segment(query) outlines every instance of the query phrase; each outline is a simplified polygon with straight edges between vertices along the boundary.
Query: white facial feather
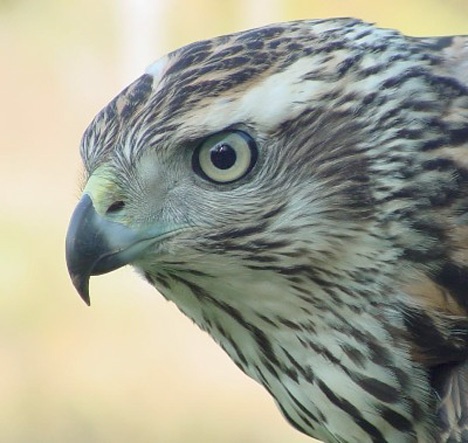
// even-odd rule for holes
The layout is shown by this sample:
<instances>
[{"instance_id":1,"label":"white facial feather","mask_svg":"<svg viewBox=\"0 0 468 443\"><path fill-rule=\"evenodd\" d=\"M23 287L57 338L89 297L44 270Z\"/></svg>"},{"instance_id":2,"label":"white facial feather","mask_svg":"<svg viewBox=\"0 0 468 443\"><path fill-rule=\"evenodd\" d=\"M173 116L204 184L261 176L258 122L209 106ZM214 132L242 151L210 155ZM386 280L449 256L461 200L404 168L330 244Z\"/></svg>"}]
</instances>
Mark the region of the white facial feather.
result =
<instances>
[{"instance_id":1,"label":"white facial feather","mask_svg":"<svg viewBox=\"0 0 468 443\"><path fill-rule=\"evenodd\" d=\"M170 65L168 56L164 56L153 63L147 67L145 73L153 77L153 91L155 92L162 87L163 83L164 75Z\"/></svg>"}]
</instances>

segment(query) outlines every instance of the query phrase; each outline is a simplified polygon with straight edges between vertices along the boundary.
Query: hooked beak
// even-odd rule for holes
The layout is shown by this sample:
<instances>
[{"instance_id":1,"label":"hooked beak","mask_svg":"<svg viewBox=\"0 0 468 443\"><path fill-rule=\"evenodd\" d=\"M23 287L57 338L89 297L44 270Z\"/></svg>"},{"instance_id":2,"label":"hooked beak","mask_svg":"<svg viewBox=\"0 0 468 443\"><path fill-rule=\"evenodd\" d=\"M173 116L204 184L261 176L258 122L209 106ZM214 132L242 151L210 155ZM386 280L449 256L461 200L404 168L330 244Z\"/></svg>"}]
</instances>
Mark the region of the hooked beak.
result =
<instances>
[{"instance_id":1,"label":"hooked beak","mask_svg":"<svg viewBox=\"0 0 468 443\"><path fill-rule=\"evenodd\" d=\"M107 273L117 269L129 263L141 254L148 246L152 238L145 237L120 223L109 220L98 214L89 195L85 193L76 207L72 216L66 238L66 259L69 273L74 286L86 304L90 306L89 287L89 280L91 276Z\"/></svg>"}]
</instances>

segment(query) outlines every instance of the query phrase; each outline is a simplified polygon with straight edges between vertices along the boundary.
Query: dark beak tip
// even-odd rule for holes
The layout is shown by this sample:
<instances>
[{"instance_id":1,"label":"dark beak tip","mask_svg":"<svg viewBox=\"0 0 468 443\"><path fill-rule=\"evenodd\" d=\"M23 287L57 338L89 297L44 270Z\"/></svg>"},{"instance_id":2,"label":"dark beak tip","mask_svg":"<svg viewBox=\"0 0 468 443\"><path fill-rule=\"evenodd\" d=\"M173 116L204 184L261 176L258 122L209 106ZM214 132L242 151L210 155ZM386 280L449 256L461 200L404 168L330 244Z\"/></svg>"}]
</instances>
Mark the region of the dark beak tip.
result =
<instances>
[{"instance_id":1,"label":"dark beak tip","mask_svg":"<svg viewBox=\"0 0 468 443\"><path fill-rule=\"evenodd\" d=\"M74 286L80 296L87 306L90 306L91 302L90 303L89 286L89 276L86 276L70 272L71 279Z\"/></svg>"},{"instance_id":2,"label":"dark beak tip","mask_svg":"<svg viewBox=\"0 0 468 443\"><path fill-rule=\"evenodd\" d=\"M82 299L88 307L91 306L91 302L90 299L89 294L80 293L80 295Z\"/></svg>"}]
</instances>

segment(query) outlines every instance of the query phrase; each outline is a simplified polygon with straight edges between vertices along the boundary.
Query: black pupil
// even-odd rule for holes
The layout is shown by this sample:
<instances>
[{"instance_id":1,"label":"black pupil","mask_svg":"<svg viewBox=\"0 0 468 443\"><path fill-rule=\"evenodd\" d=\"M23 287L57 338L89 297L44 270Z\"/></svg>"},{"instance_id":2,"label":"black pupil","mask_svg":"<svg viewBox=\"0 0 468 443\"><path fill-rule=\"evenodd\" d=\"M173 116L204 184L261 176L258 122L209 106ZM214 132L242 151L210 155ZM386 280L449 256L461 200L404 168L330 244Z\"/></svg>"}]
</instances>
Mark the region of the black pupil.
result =
<instances>
[{"instance_id":1,"label":"black pupil","mask_svg":"<svg viewBox=\"0 0 468 443\"><path fill-rule=\"evenodd\" d=\"M235 151L230 145L226 144L221 144L214 147L210 150L210 157L213 165L219 169L225 170L231 168L235 164L237 156Z\"/></svg>"}]
</instances>

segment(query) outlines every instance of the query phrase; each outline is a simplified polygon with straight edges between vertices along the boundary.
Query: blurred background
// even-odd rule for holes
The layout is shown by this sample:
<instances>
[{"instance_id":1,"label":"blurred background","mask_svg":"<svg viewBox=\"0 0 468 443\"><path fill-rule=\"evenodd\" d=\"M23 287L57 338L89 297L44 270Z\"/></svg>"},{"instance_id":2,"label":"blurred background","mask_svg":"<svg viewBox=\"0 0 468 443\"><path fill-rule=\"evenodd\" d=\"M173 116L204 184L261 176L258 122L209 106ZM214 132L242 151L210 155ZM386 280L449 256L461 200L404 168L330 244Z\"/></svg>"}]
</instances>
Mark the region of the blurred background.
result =
<instances>
[{"instance_id":1,"label":"blurred background","mask_svg":"<svg viewBox=\"0 0 468 443\"><path fill-rule=\"evenodd\" d=\"M127 268L92 281L92 308L84 306L69 282L64 259L64 239L68 221L79 194L81 169L78 148L82 132L98 110L156 59L176 47L211 36L283 20L340 16L355 16L414 35L468 34L468 2L464 0L355 0L161 0L0 0L0 285L0 442L293 442L311 442L284 422L266 391L242 374L210 339Z\"/></svg>"}]
</instances>

